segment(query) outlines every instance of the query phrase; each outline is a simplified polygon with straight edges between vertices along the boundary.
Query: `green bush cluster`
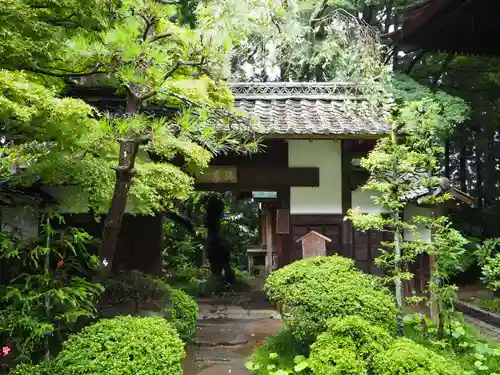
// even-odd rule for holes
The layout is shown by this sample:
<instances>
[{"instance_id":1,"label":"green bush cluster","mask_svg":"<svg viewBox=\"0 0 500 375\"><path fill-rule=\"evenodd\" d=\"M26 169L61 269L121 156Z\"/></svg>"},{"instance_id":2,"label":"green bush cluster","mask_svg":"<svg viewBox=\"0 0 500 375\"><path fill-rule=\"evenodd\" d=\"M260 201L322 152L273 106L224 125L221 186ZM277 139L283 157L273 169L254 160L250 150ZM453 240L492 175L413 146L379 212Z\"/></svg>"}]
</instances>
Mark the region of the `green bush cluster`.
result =
<instances>
[{"instance_id":1,"label":"green bush cluster","mask_svg":"<svg viewBox=\"0 0 500 375\"><path fill-rule=\"evenodd\" d=\"M284 330L269 338L263 346L257 348L247 366L255 375L284 375L289 374L318 375L490 375L500 373L497 369L500 357L500 350L480 341L472 340L465 326L452 321L443 340L436 340L437 328L427 321L425 333L419 332L423 326L420 318L416 316L405 318L405 334L412 338L397 338L394 334L396 312L393 299L374 276L365 275L355 269L352 260L336 256L298 261L273 273L268 279L265 288L270 298L280 303L284 311Z\"/></svg>"},{"instance_id":2,"label":"green bush cluster","mask_svg":"<svg viewBox=\"0 0 500 375\"><path fill-rule=\"evenodd\" d=\"M364 274L355 269L353 260L335 255L328 257L320 257L297 261L272 273L266 281L265 289L270 299L281 305L283 312L283 319L285 327L291 331L298 340L304 343L312 343L316 337L327 328L327 320L336 317L340 318L355 315L359 316L374 324L392 332L395 326L396 309L394 301L388 290L382 287L379 281L375 276Z\"/></svg>"},{"instance_id":3,"label":"green bush cluster","mask_svg":"<svg viewBox=\"0 0 500 375\"><path fill-rule=\"evenodd\" d=\"M456 363L413 341L405 338L395 340L385 351L380 352L374 357L373 364L373 375L457 375L464 374Z\"/></svg>"},{"instance_id":4,"label":"green bush cluster","mask_svg":"<svg viewBox=\"0 0 500 375\"><path fill-rule=\"evenodd\" d=\"M154 309L171 321L174 328L176 328L182 339L189 340L195 332L196 328L196 321L198 313L198 306L196 302L193 298L183 291L172 287L161 279L136 271L130 271L106 282L106 291L104 298L108 308L102 308L105 316L113 315L133 314L135 315L143 313L142 309ZM108 306L112 306L111 310Z\"/></svg>"},{"instance_id":5,"label":"green bush cluster","mask_svg":"<svg viewBox=\"0 0 500 375\"><path fill-rule=\"evenodd\" d=\"M86 327L79 333L71 336L63 345L63 349L53 360L47 361L35 366L26 365L17 367L12 371L12 375L99 375L103 374L114 375L132 374L153 375L163 374L174 375L182 375L181 362L185 355L183 343L175 329L165 319L158 317L138 317L124 316L111 319L104 319L93 325Z\"/></svg>"},{"instance_id":6,"label":"green bush cluster","mask_svg":"<svg viewBox=\"0 0 500 375\"><path fill-rule=\"evenodd\" d=\"M310 366L314 373L318 375L368 375L371 367L373 356L387 348L392 340L392 337L382 328L375 326L367 321L357 316L352 316L341 319L332 319L327 322L328 327L326 332L319 335L317 340L311 347L310 362Z\"/></svg>"}]
</instances>

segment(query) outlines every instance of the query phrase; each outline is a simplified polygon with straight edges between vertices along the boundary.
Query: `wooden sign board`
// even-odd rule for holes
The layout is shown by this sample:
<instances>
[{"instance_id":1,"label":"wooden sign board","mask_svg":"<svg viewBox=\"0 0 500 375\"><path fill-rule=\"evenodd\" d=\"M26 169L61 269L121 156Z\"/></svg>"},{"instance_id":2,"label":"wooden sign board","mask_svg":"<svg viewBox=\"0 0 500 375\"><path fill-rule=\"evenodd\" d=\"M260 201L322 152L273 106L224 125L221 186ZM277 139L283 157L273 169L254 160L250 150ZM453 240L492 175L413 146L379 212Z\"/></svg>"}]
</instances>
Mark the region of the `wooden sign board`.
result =
<instances>
[{"instance_id":1,"label":"wooden sign board","mask_svg":"<svg viewBox=\"0 0 500 375\"><path fill-rule=\"evenodd\" d=\"M326 241L331 242L331 239L315 231L311 231L305 235L297 240L297 242L302 242L303 259L311 258L316 257L322 256L326 256Z\"/></svg>"},{"instance_id":2,"label":"wooden sign board","mask_svg":"<svg viewBox=\"0 0 500 375\"><path fill-rule=\"evenodd\" d=\"M237 172L237 167L233 166L212 166L214 167L209 167L205 170L203 174L196 179L197 182L202 183L238 183Z\"/></svg>"},{"instance_id":3,"label":"wooden sign board","mask_svg":"<svg viewBox=\"0 0 500 375\"><path fill-rule=\"evenodd\" d=\"M276 212L276 233L279 234L289 234L290 232L290 210L288 209L277 209Z\"/></svg>"}]
</instances>

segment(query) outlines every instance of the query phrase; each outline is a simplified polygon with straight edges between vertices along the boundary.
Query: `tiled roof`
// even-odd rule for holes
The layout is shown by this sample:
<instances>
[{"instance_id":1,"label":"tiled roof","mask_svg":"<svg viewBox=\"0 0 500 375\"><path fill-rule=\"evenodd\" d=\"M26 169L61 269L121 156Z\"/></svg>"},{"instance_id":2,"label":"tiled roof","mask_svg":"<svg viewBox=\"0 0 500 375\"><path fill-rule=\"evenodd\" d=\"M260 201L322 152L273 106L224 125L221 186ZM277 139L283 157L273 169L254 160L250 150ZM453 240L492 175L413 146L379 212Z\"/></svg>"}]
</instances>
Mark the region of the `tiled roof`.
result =
<instances>
[{"instance_id":1,"label":"tiled roof","mask_svg":"<svg viewBox=\"0 0 500 375\"><path fill-rule=\"evenodd\" d=\"M255 122L255 132L265 135L378 135L386 133L388 128L383 119L370 118L356 111L356 106L347 105L363 101L359 87L353 84L343 83L281 83L234 83L230 85L235 101L235 106L240 109L246 111Z\"/></svg>"}]
</instances>

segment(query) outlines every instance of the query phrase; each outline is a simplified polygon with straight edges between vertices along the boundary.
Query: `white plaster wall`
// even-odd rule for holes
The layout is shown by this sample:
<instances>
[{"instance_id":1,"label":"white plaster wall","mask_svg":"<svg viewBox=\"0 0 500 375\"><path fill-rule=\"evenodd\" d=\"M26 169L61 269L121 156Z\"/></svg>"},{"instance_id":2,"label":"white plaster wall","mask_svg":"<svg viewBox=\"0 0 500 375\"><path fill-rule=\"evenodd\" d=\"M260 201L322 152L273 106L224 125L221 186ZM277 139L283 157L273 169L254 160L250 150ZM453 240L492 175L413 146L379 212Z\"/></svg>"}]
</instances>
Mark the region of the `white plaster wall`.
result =
<instances>
[{"instance_id":1,"label":"white plaster wall","mask_svg":"<svg viewBox=\"0 0 500 375\"><path fill-rule=\"evenodd\" d=\"M374 191L361 190L361 187L359 187L354 191L352 191L352 207L359 210L360 212L367 213L378 213L386 211L379 206L375 203L371 197L380 194Z\"/></svg>"},{"instance_id":2,"label":"white plaster wall","mask_svg":"<svg viewBox=\"0 0 500 375\"><path fill-rule=\"evenodd\" d=\"M418 216L430 217L432 214L432 209L424 207L419 207L411 204L405 207L404 213L404 217L405 221L410 222L413 217ZM409 231L405 231L404 235L405 239L409 241L418 240L422 240L426 243L431 243L431 230L427 228L423 225L418 225L415 235Z\"/></svg>"},{"instance_id":3,"label":"white plaster wall","mask_svg":"<svg viewBox=\"0 0 500 375\"><path fill-rule=\"evenodd\" d=\"M1 231L4 232L12 232L24 239L38 236L39 222L38 214L29 207L3 207L0 213Z\"/></svg>"},{"instance_id":4,"label":"white plaster wall","mask_svg":"<svg viewBox=\"0 0 500 375\"><path fill-rule=\"evenodd\" d=\"M318 167L319 171L320 187L290 187L290 214L342 214L341 197L341 145L340 141L327 140L289 140L288 152L289 154L289 167Z\"/></svg>"}]
</instances>

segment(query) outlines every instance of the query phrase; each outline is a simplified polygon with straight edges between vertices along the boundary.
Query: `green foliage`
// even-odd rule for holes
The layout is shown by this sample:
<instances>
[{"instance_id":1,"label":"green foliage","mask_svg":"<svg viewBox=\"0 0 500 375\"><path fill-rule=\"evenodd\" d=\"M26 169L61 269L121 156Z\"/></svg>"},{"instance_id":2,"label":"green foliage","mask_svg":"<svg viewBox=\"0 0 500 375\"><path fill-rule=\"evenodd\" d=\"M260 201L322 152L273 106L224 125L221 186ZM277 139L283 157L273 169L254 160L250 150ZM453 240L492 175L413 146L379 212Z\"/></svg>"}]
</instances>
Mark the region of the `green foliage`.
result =
<instances>
[{"instance_id":1,"label":"green foliage","mask_svg":"<svg viewBox=\"0 0 500 375\"><path fill-rule=\"evenodd\" d=\"M470 115L471 108L465 100L457 96L453 96L443 91L434 91L427 87L420 84L408 76L403 74L395 74L387 88L400 108L407 110L413 111L412 107L416 104L426 106L426 110L430 112L428 118L433 121L432 127L440 130L436 135L449 134L457 124L464 122ZM405 121L409 124L413 124L418 126L419 119L411 119L411 112L405 117Z\"/></svg>"},{"instance_id":2,"label":"green foliage","mask_svg":"<svg viewBox=\"0 0 500 375\"><path fill-rule=\"evenodd\" d=\"M439 327L433 324L430 320L426 320L426 329L423 333L421 321L419 317L414 315L405 317L405 335L431 350L437 353L447 357L454 361L471 374L491 374L500 372L500 347L484 340L476 329L471 325L456 319L449 321L445 328L444 336L440 338L439 331Z\"/></svg>"},{"instance_id":3,"label":"green foliage","mask_svg":"<svg viewBox=\"0 0 500 375\"><path fill-rule=\"evenodd\" d=\"M207 198L208 193L194 193L190 198L178 203L177 208L185 217L189 219L194 227L189 229L175 220L166 222L164 226L165 236L165 248L163 253L164 268L168 273L181 267L191 266L200 264L202 248L205 244L206 231L204 227L205 223L204 219L205 211L204 203ZM231 260L235 266L246 264L246 251L249 245L255 244L258 240L259 216L258 205L250 199L239 199L231 192L218 195L224 203L225 213L220 223L222 235L231 243Z\"/></svg>"},{"instance_id":4,"label":"green foliage","mask_svg":"<svg viewBox=\"0 0 500 375\"><path fill-rule=\"evenodd\" d=\"M500 242L500 238L493 238L485 241L482 246L479 246L475 253L479 264L482 268L482 280L491 291L500 290L500 253L499 248Z\"/></svg>"},{"instance_id":5,"label":"green foliage","mask_svg":"<svg viewBox=\"0 0 500 375\"><path fill-rule=\"evenodd\" d=\"M368 182L361 188L375 193L371 199L389 215L378 213L364 213L357 210L350 210L347 215L356 228L363 231L372 230L383 230L392 233L394 240L384 244L375 263L386 270L387 278L394 283L398 316L401 316L404 304L403 281L414 277L408 270L419 254L428 253L443 255L443 259L434 271L433 282L430 288L433 293L433 299L439 301L442 308L451 301L454 291L444 283L449 276L450 269L443 268L445 263L450 261L446 254L454 239L460 239L454 250L462 249L466 242L458 232L452 230L443 219L415 215L405 219L404 210L416 202L432 205L440 204L451 198L448 194L433 194L441 188L443 180L440 159L443 154L443 142L456 124L465 120L468 114L468 108L464 101L441 92L434 92L403 76L397 76L389 88L395 100L390 108L389 117L390 130L389 135L379 140L376 146L360 164L369 172ZM421 238L418 229L423 226L442 230L435 238L442 241L434 249ZM398 319L398 332L402 331L401 319ZM412 298L417 302L423 298Z\"/></svg>"},{"instance_id":6,"label":"green foliage","mask_svg":"<svg viewBox=\"0 0 500 375\"><path fill-rule=\"evenodd\" d=\"M0 16L0 37L3 42L0 48L0 67L14 69L21 67L27 67L33 64L45 64L53 60L54 56L61 52L64 47L63 40L76 32L80 28L97 29L103 26L103 17L108 9L104 2L97 0L68 0L63 2L55 1L47 1L42 4L38 2L19 0L2 0L2 12Z\"/></svg>"},{"instance_id":7,"label":"green foliage","mask_svg":"<svg viewBox=\"0 0 500 375\"><path fill-rule=\"evenodd\" d=\"M371 364L374 356L387 348L392 340L392 337L382 328L380 328L367 321L356 316L350 316L342 319L332 319L327 322L328 327L327 331L319 335L315 343L311 346L310 365L315 375L365 375L370 374Z\"/></svg>"},{"instance_id":8,"label":"green foliage","mask_svg":"<svg viewBox=\"0 0 500 375\"><path fill-rule=\"evenodd\" d=\"M394 302L388 291L381 287L378 279L371 275L364 274L354 269L354 264L353 260L335 255L328 257L322 257L297 261L272 273L266 281L265 290L271 300L276 302L283 308L284 314L283 318L285 326L290 329L299 341L306 342L312 342L316 336L327 328L327 319L335 317L340 318L351 315L358 315L363 318L390 331L394 329L396 312Z\"/></svg>"},{"instance_id":9,"label":"green foliage","mask_svg":"<svg viewBox=\"0 0 500 375\"><path fill-rule=\"evenodd\" d=\"M492 299L482 299L477 301L477 304L482 308L493 312L500 313L500 298L496 298Z\"/></svg>"},{"instance_id":10,"label":"green foliage","mask_svg":"<svg viewBox=\"0 0 500 375\"><path fill-rule=\"evenodd\" d=\"M245 363L245 367L250 370L253 375L286 375L296 373L294 372L305 374L311 373L304 366L308 365L308 362L303 354L303 346L299 344L289 330L285 329L276 334L267 338L265 343L256 349L252 356L251 360ZM302 365L296 366L302 363Z\"/></svg>"},{"instance_id":11,"label":"green foliage","mask_svg":"<svg viewBox=\"0 0 500 375\"><path fill-rule=\"evenodd\" d=\"M71 336L63 345L63 349L53 361L41 363L37 369L26 371L25 367L13 372L18 375L33 374L47 375L58 374L64 375L93 374L108 374L115 375L127 373L182 375L181 361L185 356L183 344L176 332L165 319L152 317L146 318L125 316L112 319L104 319L93 325L85 328L79 333Z\"/></svg>"},{"instance_id":12,"label":"green foliage","mask_svg":"<svg viewBox=\"0 0 500 375\"><path fill-rule=\"evenodd\" d=\"M398 339L393 342L386 351L380 353L373 358L373 366L374 374L381 375L402 375L406 374L419 375L426 375L430 374L443 375L458 375L464 373L455 363L412 341L407 339Z\"/></svg>"},{"instance_id":13,"label":"green foliage","mask_svg":"<svg viewBox=\"0 0 500 375\"><path fill-rule=\"evenodd\" d=\"M57 341L65 338L76 325L95 317L97 298L103 290L102 286L87 281L87 272L94 268L97 262L96 257L88 253L86 246L91 238L87 233L71 228L58 232L49 224L48 217L39 237L24 241L7 233L3 233L0 259L8 265L12 276L8 284L2 287L1 293L2 309L0 313L0 329L3 338L11 344L16 361L26 362L37 358L44 350L47 357L51 351Z\"/></svg>"},{"instance_id":14,"label":"green foliage","mask_svg":"<svg viewBox=\"0 0 500 375\"><path fill-rule=\"evenodd\" d=\"M198 313L198 306L195 300L185 292L171 287L165 288L169 295L170 302L166 306L163 312L170 321L181 337L182 338L188 340L192 338L196 331L196 324ZM168 285L164 284L163 288Z\"/></svg>"},{"instance_id":15,"label":"green foliage","mask_svg":"<svg viewBox=\"0 0 500 375\"><path fill-rule=\"evenodd\" d=\"M445 217L435 218L426 221L427 226L432 230L431 243L427 248L427 254L435 256L435 263L431 271L431 277L428 285L428 289L430 293L430 303L437 305L440 323L442 332L444 325L452 319L455 311L455 304L458 299L457 293L459 288L455 285L450 284L450 278L465 270L467 253L465 248L469 242L459 231L451 227L449 219Z\"/></svg>"},{"instance_id":16,"label":"green foliage","mask_svg":"<svg viewBox=\"0 0 500 375\"><path fill-rule=\"evenodd\" d=\"M172 287L162 280L158 278L136 271L123 272L119 277L106 280L106 291L103 297L103 312L106 316L118 314L141 314L148 310L154 310L159 312L170 321L172 325L183 339L187 340L191 339L195 332L196 328L196 321L198 313L198 306L195 300L183 291Z\"/></svg>"}]
</instances>

